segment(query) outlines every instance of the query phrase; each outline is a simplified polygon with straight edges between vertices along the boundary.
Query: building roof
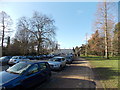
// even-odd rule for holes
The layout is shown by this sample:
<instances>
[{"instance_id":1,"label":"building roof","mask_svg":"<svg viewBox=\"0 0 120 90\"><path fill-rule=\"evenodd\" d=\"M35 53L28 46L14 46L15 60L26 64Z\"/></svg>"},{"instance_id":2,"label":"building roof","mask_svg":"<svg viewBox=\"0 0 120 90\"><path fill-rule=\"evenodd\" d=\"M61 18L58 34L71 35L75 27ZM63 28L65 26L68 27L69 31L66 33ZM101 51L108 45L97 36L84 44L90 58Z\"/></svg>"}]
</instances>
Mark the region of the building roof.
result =
<instances>
[{"instance_id":1,"label":"building roof","mask_svg":"<svg viewBox=\"0 0 120 90\"><path fill-rule=\"evenodd\" d=\"M73 53L73 50L71 49L59 49L53 52L57 54L62 53L66 54Z\"/></svg>"}]
</instances>

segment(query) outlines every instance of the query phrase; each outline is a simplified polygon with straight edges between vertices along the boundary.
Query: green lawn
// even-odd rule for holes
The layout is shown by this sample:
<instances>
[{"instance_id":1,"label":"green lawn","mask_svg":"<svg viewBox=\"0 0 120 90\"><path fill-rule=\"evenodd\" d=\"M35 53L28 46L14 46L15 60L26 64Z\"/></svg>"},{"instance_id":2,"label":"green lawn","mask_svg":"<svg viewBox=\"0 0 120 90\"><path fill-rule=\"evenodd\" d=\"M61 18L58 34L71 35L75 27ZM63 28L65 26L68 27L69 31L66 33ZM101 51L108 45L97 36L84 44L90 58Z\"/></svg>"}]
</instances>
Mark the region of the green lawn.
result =
<instances>
[{"instance_id":1,"label":"green lawn","mask_svg":"<svg viewBox=\"0 0 120 90\"><path fill-rule=\"evenodd\" d=\"M100 81L102 84L104 88L118 88L118 78L119 74L118 69L118 58L111 58L107 60L107 59L101 57L95 56L90 56L86 57L83 57L90 61L90 62L92 66L94 72L95 70L95 78L96 80L100 80Z\"/></svg>"}]
</instances>

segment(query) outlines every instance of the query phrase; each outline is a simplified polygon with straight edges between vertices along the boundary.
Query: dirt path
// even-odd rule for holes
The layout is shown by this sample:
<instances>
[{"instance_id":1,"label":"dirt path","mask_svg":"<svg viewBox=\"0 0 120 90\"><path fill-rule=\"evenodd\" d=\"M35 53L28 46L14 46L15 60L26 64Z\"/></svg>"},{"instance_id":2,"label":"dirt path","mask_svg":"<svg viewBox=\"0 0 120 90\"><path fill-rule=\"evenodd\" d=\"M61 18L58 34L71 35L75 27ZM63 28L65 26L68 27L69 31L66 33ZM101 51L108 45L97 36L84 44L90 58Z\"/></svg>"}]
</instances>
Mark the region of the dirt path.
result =
<instances>
[{"instance_id":1,"label":"dirt path","mask_svg":"<svg viewBox=\"0 0 120 90\"><path fill-rule=\"evenodd\" d=\"M94 80L93 80L94 78L93 71L92 71L88 61L82 58L76 58L73 62L72 64L68 65L67 66L65 69L60 72L52 72L52 76L50 80L44 83L35 89L35 90L39 90L41 88L96 88L96 84Z\"/></svg>"}]
</instances>

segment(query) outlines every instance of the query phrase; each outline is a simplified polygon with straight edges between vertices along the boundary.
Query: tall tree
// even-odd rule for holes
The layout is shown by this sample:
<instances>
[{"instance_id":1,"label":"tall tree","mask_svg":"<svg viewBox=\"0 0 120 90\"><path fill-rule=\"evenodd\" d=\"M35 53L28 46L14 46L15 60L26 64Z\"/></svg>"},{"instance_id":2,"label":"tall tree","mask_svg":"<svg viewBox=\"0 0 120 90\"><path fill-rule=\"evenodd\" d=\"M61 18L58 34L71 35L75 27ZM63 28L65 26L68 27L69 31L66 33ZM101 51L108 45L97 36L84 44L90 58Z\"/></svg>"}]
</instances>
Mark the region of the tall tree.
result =
<instances>
[{"instance_id":1,"label":"tall tree","mask_svg":"<svg viewBox=\"0 0 120 90\"><path fill-rule=\"evenodd\" d=\"M89 54L98 55L102 55L103 56L104 55L104 51L103 40L104 40L102 36L101 38L97 29L96 32L93 34L92 35L90 39L89 38L88 43L89 49L88 47L89 51L88 49L89 53Z\"/></svg>"},{"instance_id":2,"label":"tall tree","mask_svg":"<svg viewBox=\"0 0 120 90\"><path fill-rule=\"evenodd\" d=\"M33 33L37 41L37 53L40 54L40 49L42 52L42 48L44 44L43 45L43 41L45 43L51 43L52 39L54 39L55 33L56 26L55 28L54 24L54 20L51 18L43 14L41 14L38 12L34 12L33 17L31 19L31 23L32 29L29 31Z\"/></svg>"},{"instance_id":3,"label":"tall tree","mask_svg":"<svg viewBox=\"0 0 120 90\"><path fill-rule=\"evenodd\" d=\"M29 31L30 27L30 23L28 21L29 19L25 17L21 17L18 22L17 25L17 31L15 35L15 38L18 39L16 40L20 42L21 50L22 53L23 51L23 55L27 54L29 51L29 45L31 37L31 35ZM31 41L34 42L34 41L35 40Z\"/></svg>"},{"instance_id":4,"label":"tall tree","mask_svg":"<svg viewBox=\"0 0 120 90\"><path fill-rule=\"evenodd\" d=\"M5 35L6 33L10 33L11 32L11 29L10 29L12 24L12 20L10 16L5 12L4 11L0 12L0 33L1 35L0 35L2 40L1 41L3 41L1 42L2 49L3 49L3 43L4 43ZM2 51L3 51L3 50Z\"/></svg>"},{"instance_id":5,"label":"tall tree","mask_svg":"<svg viewBox=\"0 0 120 90\"><path fill-rule=\"evenodd\" d=\"M32 17L31 18L23 17L20 18L17 24L17 28L16 37L17 41L21 42L21 45L23 48L22 47L23 51L21 51L26 53L27 51L29 52L33 51L33 53L36 48L38 56L39 54L47 52L46 51L46 50L55 48L55 31L56 27L54 25L54 20L51 18L43 14L41 14L38 12L34 12Z\"/></svg>"},{"instance_id":6,"label":"tall tree","mask_svg":"<svg viewBox=\"0 0 120 90\"><path fill-rule=\"evenodd\" d=\"M96 15L95 28L96 26L95 30L99 30L99 31L102 37L103 36L104 37L104 41L105 51L105 57L108 58L109 58L110 47L109 49L109 47L113 46L109 44L111 44L110 40L111 42L112 38L111 40L112 36L111 38L111 32L113 31L114 25L114 17L111 11L113 9L111 7L115 4L111 2L100 2L98 5L98 7Z\"/></svg>"}]
</instances>

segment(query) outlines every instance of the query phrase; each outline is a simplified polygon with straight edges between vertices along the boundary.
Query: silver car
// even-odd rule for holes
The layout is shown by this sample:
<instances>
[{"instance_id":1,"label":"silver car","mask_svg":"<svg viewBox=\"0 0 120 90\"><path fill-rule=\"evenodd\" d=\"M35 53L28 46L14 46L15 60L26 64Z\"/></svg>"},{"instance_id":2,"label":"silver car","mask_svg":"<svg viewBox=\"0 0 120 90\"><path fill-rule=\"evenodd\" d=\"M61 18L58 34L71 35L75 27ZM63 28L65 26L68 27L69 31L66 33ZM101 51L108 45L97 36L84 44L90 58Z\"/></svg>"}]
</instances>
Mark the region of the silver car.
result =
<instances>
[{"instance_id":1,"label":"silver car","mask_svg":"<svg viewBox=\"0 0 120 90\"><path fill-rule=\"evenodd\" d=\"M66 65L66 59L63 57L54 57L48 61L49 64L52 70L62 70L62 67L63 69Z\"/></svg>"},{"instance_id":2,"label":"silver car","mask_svg":"<svg viewBox=\"0 0 120 90\"><path fill-rule=\"evenodd\" d=\"M27 61L31 59L29 59L24 56L14 56L9 60L8 64L11 65L15 64L21 61L26 61L27 59Z\"/></svg>"}]
</instances>

